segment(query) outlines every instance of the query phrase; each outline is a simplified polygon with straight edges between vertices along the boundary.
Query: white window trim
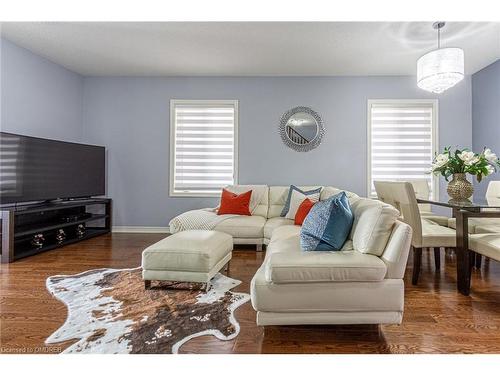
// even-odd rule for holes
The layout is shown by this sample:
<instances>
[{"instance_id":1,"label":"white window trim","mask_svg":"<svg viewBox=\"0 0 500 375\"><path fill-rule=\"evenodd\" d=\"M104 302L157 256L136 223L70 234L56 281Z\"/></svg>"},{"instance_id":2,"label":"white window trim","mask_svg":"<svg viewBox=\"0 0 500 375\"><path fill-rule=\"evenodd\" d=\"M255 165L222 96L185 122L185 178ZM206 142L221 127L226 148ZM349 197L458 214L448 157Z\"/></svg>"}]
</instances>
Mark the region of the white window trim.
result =
<instances>
[{"instance_id":1,"label":"white window trim","mask_svg":"<svg viewBox=\"0 0 500 375\"><path fill-rule=\"evenodd\" d=\"M233 158L234 168L233 172L234 176L234 184L238 184L238 141L239 137L238 135L239 113L238 107L239 101L237 100L197 100L175 99L170 99L170 159L169 188L169 197L217 197L221 195L217 193L212 194L208 193L193 193L187 192L183 193L179 192L174 192L175 159L175 109L176 105L192 105L201 104L199 105L207 104L216 105L221 104L230 104L234 106L235 113L234 124L234 153Z\"/></svg>"},{"instance_id":2,"label":"white window trim","mask_svg":"<svg viewBox=\"0 0 500 375\"><path fill-rule=\"evenodd\" d=\"M435 155L439 150L439 110L438 99L367 99L367 163L366 165L367 171L366 175L367 179L366 185L367 197L371 197L371 110L373 105L382 104L409 104L409 105L422 103L427 104L432 104L433 108L433 112L432 121L433 121L432 134L433 143L432 154ZM433 199L439 200L440 191L439 186L439 176L433 175L432 182Z\"/></svg>"}]
</instances>

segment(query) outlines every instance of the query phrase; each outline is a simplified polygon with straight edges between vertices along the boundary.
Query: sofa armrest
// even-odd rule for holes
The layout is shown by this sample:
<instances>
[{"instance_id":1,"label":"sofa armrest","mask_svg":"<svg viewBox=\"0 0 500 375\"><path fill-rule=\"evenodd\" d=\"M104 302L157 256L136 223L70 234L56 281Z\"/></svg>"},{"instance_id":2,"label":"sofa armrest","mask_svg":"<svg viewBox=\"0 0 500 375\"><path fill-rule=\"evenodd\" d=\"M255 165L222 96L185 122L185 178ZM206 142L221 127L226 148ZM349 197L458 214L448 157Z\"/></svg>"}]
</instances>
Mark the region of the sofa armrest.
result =
<instances>
[{"instance_id":1,"label":"sofa armrest","mask_svg":"<svg viewBox=\"0 0 500 375\"><path fill-rule=\"evenodd\" d=\"M412 228L407 224L398 220L394 225L391 235L381 258L387 266L387 271L386 278L391 279L403 279L405 271L412 239Z\"/></svg>"}]
</instances>

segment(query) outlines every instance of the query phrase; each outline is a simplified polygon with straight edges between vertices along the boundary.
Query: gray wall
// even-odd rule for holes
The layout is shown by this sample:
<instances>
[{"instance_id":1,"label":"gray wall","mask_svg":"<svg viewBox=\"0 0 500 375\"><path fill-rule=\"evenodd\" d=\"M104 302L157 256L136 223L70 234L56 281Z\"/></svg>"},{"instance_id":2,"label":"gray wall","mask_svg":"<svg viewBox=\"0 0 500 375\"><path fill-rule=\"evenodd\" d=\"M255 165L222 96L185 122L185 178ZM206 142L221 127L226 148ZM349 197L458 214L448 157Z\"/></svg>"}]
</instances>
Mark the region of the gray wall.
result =
<instances>
[{"instance_id":1,"label":"gray wall","mask_svg":"<svg viewBox=\"0 0 500 375\"><path fill-rule=\"evenodd\" d=\"M317 184L334 185L366 196L366 123L367 99L386 99L439 98L439 135L441 148L447 145L469 147L472 143L471 114L471 86L469 77L450 90L438 96L428 94L417 88L414 77L253 77L133 78L89 77L84 80L83 141L105 145L108 149L108 195L114 199L114 225L166 226L170 218L186 210L215 205L215 199L191 198L169 198L168 193L169 153L169 99L239 99L239 183L277 184ZM296 105L310 105L322 115L326 130L323 145L308 153L297 153L283 145L278 134L277 126L282 113ZM440 189L444 194L445 186L443 181Z\"/></svg>"},{"instance_id":2,"label":"gray wall","mask_svg":"<svg viewBox=\"0 0 500 375\"><path fill-rule=\"evenodd\" d=\"M114 199L114 225L165 226L172 217L188 209L214 205L217 200L202 198L169 198L168 193L169 153L169 99L238 99L240 103L239 167L240 183L295 184L327 184L341 187L366 195L366 99L436 98L417 88L414 77L219 77L136 78L83 77L13 44L1 38L1 130L64 140L89 142L106 146L108 150L108 195ZM440 146L472 146L471 81L469 77L452 89L439 96L440 122ZM322 115L326 129L324 141L320 147L308 153L296 153L282 144L276 128L282 112L296 105L310 105ZM486 126L483 133L489 140L488 145L499 150L491 141L492 129ZM477 83L483 72L474 76L476 89L484 84ZM474 102L484 103L486 99L480 98ZM492 79L484 78L485 85ZM446 188L442 182L441 192Z\"/></svg>"},{"instance_id":3,"label":"gray wall","mask_svg":"<svg viewBox=\"0 0 500 375\"><path fill-rule=\"evenodd\" d=\"M77 141L81 139L82 131L82 115L83 77L43 58L0 37L1 68L0 72L1 90L1 131L72 141Z\"/></svg>"},{"instance_id":4,"label":"gray wall","mask_svg":"<svg viewBox=\"0 0 500 375\"><path fill-rule=\"evenodd\" d=\"M485 146L490 148L500 156L500 60L497 61L478 72L472 75L472 108L473 130L473 151L480 152ZM489 180L500 180L500 174L496 173L487 178L479 184L476 181L475 186L476 193L483 195L485 194L487 186Z\"/></svg>"}]
</instances>

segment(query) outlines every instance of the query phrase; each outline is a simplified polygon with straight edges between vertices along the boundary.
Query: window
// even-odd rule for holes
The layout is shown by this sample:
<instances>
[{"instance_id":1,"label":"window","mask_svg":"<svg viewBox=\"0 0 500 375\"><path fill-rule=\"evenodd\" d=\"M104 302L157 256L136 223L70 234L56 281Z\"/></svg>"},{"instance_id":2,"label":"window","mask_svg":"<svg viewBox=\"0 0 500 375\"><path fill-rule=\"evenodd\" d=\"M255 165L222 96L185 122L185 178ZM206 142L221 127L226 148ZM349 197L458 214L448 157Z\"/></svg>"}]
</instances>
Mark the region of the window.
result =
<instances>
[{"instance_id":1,"label":"window","mask_svg":"<svg viewBox=\"0 0 500 375\"><path fill-rule=\"evenodd\" d=\"M378 180L401 180L408 181L416 179L426 179L429 183L431 198L438 199L438 179L430 173L432 161L435 153L438 149L438 105L437 100L368 100L368 196L376 197L373 181Z\"/></svg>"},{"instance_id":2,"label":"window","mask_svg":"<svg viewBox=\"0 0 500 375\"><path fill-rule=\"evenodd\" d=\"M238 101L232 100L172 100L170 104L171 117L170 126L170 196L218 196L223 186L237 184L237 150L238 128Z\"/></svg>"}]
</instances>

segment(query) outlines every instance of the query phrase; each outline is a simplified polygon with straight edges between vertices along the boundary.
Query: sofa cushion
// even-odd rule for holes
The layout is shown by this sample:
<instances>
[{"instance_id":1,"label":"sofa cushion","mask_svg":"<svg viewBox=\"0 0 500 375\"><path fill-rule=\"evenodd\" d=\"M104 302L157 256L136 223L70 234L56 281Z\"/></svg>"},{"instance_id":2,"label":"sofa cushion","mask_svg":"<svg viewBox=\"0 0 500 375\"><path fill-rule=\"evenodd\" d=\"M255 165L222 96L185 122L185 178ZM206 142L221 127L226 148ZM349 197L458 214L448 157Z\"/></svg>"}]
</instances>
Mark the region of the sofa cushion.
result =
<instances>
[{"instance_id":1,"label":"sofa cushion","mask_svg":"<svg viewBox=\"0 0 500 375\"><path fill-rule=\"evenodd\" d=\"M266 222L266 218L261 216L237 216L226 219L215 226L214 230L223 232L231 235L236 238L262 238L264 233L264 226Z\"/></svg>"},{"instance_id":2,"label":"sofa cushion","mask_svg":"<svg viewBox=\"0 0 500 375\"><path fill-rule=\"evenodd\" d=\"M250 216L251 214L249 206L252 193L252 189L246 192L241 194L236 194L225 189L223 189L221 196L221 200L219 208L217 212L218 215L231 214L245 215Z\"/></svg>"},{"instance_id":3,"label":"sofa cushion","mask_svg":"<svg viewBox=\"0 0 500 375\"><path fill-rule=\"evenodd\" d=\"M267 249L266 255L278 252L285 251L289 251L288 248L291 247L298 251L302 251L300 243L300 236L301 226L291 225L283 225L275 228L274 230ZM348 239L340 251L353 250L352 241Z\"/></svg>"},{"instance_id":4,"label":"sofa cushion","mask_svg":"<svg viewBox=\"0 0 500 375\"><path fill-rule=\"evenodd\" d=\"M290 226L294 226L294 222L293 220L281 217L274 217L267 220L264 227L264 237L268 239L272 237L274 230L279 227L287 225Z\"/></svg>"},{"instance_id":5,"label":"sofa cushion","mask_svg":"<svg viewBox=\"0 0 500 375\"><path fill-rule=\"evenodd\" d=\"M278 217L281 216L281 212L282 212L288 196L290 186L269 186L269 203L268 218ZM320 186L299 186L302 191L314 190L322 187Z\"/></svg>"},{"instance_id":6,"label":"sofa cushion","mask_svg":"<svg viewBox=\"0 0 500 375\"><path fill-rule=\"evenodd\" d=\"M268 199L269 191L269 187L266 185L229 185L224 188L232 193L239 194L252 190L252 194L249 205L251 214L252 215L267 217L269 200Z\"/></svg>"},{"instance_id":7,"label":"sofa cushion","mask_svg":"<svg viewBox=\"0 0 500 375\"><path fill-rule=\"evenodd\" d=\"M280 216L290 218L288 219L293 219L295 215L294 211L290 216L289 213L290 209L295 207L295 211L303 200L308 197L315 202L319 200L320 195L321 191L321 187L314 189L305 191L291 184L288 193L287 198L281 213ZM301 200L297 205L297 200Z\"/></svg>"},{"instance_id":8,"label":"sofa cushion","mask_svg":"<svg viewBox=\"0 0 500 375\"><path fill-rule=\"evenodd\" d=\"M362 198L351 200L351 208L354 214L354 220L350 236L353 242L354 249L363 253L372 254L378 256L382 255L389 239L394 225L400 214L399 211L392 206L379 201Z\"/></svg>"},{"instance_id":9,"label":"sofa cushion","mask_svg":"<svg viewBox=\"0 0 500 375\"><path fill-rule=\"evenodd\" d=\"M300 205L295 215L294 222L295 225L302 225L305 219L314 205L316 203L311 200L307 198L300 204Z\"/></svg>"},{"instance_id":10,"label":"sofa cushion","mask_svg":"<svg viewBox=\"0 0 500 375\"><path fill-rule=\"evenodd\" d=\"M266 255L272 252L272 244L275 243L280 242L284 240L290 239L294 239L297 245L300 250L300 234L301 226L297 226L292 224L294 223L290 219L291 225L286 225L285 223L282 225L278 225L276 224L271 237L266 251ZM267 219L270 224L272 219L277 219L277 218ZM272 221L273 223L278 221ZM286 219L284 220L290 220Z\"/></svg>"},{"instance_id":11,"label":"sofa cushion","mask_svg":"<svg viewBox=\"0 0 500 375\"><path fill-rule=\"evenodd\" d=\"M272 254L266 262L266 277L267 281L279 284L288 283L329 282L370 281L380 281L384 279L387 269L386 265L379 257L368 254L364 254L354 250L345 250L347 251L323 252L292 252L288 253L284 252Z\"/></svg>"},{"instance_id":12,"label":"sofa cushion","mask_svg":"<svg viewBox=\"0 0 500 375\"><path fill-rule=\"evenodd\" d=\"M340 250L348 237L350 232L353 220L353 216L346 193L342 192L325 200L314 205L304 222L301 231L301 246L304 251L312 251L316 250L323 251L335 251Z\"/></svg>"},{"instance_id":13,"label":"sofa cushion","mask_svg":"<svg viewBox=\"0 0 500 375\"><path fill-rule=\"evenodd\" d=\"M404 274L410 247L412 234L412 230L409 225L398 220L394 225L390 238L381 258L386 265L387 269L386 278L402 278ZM298 237L301 227L292 225L279 226L275 228L266 252L266 259L275 253L294 251L301 252L300 241ZM346 251L353 250L352 240L347 240L341 251Z\"/></svg>"},{"instance_id":14,"label":"sofa cushion","mask_svg":"<svg viewBox=\"0 0 500 375\"><path fill-rule=\"evenodd\" d=\"M384 262L378 257L367 254L363 254L353 250L352 241L347 241L341 251L333 252L302 252L299 239L300 227L290 225L276 228L267 249L264 265L266 272L266 279L270 282L276 283L309 282L354 281L376 281L384 279L387 268Z\"/></svg>"},{"instance_id":15,"label":"sofa cushion","mask_svg":"<svg viewBox=\"0 0 500 375\"><path fill-rule=\"evenodd\" d=\"M330 186L325 186L321 191L320 197L320 201L326 200L327 199L344 191L350 201L359 197L358 195L352 192L347 191L343 190Z\"/></svg>"},{"instance_id":16,"label":"sofa cushion","mask_svg":"<svg viewBox=\"0 0 500 375\"><path fill-rule=\"evenodd\" d=\"M313 202L318 202L320 194L318 192L306 195L296 190L293 190L291 195L289 208L287 214L284 216L289 219L294 219L299 208L302 203L307 199Z\"/></svg>"}]
</instances>

